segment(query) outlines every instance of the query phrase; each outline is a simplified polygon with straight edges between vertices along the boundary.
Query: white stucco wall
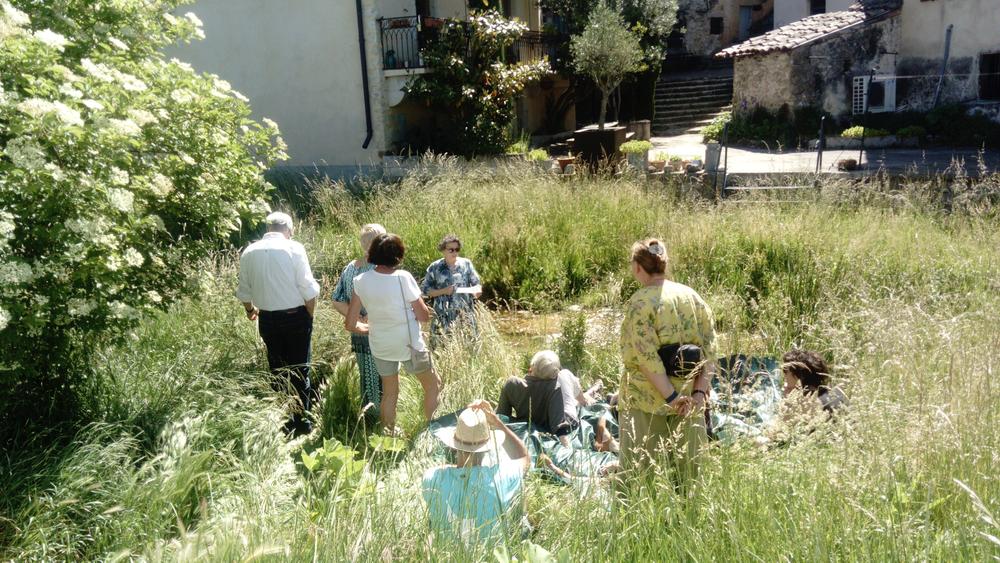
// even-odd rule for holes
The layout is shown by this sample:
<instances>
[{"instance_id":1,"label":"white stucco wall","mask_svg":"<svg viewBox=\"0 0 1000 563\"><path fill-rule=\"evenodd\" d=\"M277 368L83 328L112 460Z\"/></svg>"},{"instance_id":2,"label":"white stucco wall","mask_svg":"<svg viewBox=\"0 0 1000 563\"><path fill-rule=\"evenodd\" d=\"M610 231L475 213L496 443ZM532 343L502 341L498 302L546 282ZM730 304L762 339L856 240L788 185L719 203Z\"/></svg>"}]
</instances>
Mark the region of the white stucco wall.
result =
<instances>
[{"instance_id":1,"label":"white stucco wall","mask_svg":"<svg viewBox=\"0 0 1000 563\"><path fill-rule=\"evenodd\" d=\"M435 17L448 18L465 19L468 11L466 4L466 0L431 0L430 4L431 12Z\"/></svg>"},{"instance_id":2,"label":"white stucco wall","mask_svg":"<svg viewBox=\"0 0 1000 563\"><path fill-rule=\"evenodd\" d=\"M810 15L810 0L775 0L774 15L774 26L776 28L807 17ZM856 0L827 0L826 5L826 12L840 11L845 10L853 4Z\"/></svg>"},{"instance_id":3,"label":"white stucco wall","mask_svg":"<svg viewBox=\"0 0 1000 563\"><path fill-rule=\"evenodd\" d=\"M355 2L347 0L200 0L185 9L196 13L204 23L207 39L169 49L168 54L191 63L197 70L216 73L250 98L255 118L269 117L277 122L289 147L290 160L282 165L323 165L346 166L367 165L376 160L384 146L384 128L381 109L381 66L374 20L376 13L370 0L366 1L366 31L375 136L367 150L361 148L366 135L364 104Z\"/></svg>"},{"instance_id":4,"label":"white stucco wall","mask_svg":"<svg viewBox=\"0 0 1000 563\"><path fill-rule=\"evenodd\" d=\"M956 58L976 56L983 52L1000 52L1000 0L935 0L919 2L905 1L901 15L903 27L903 51L907 57L941 58L944 50L945 30L949 24L954 25L951 49L951 56Z\"/></svg>"},{"instance_id":5,"label":"white stucco wall","mask_svg":"<svg viewBox=\"0 0 1000 563\"><path fill-rule=\"evenodd\" d=\"M411 17L416 16L416 7L415 0L378 0L375 5L381 17L387 18L404 17ZM344 4L353 3L348 0L339 0Z\"/></svg>"}]
</instances>

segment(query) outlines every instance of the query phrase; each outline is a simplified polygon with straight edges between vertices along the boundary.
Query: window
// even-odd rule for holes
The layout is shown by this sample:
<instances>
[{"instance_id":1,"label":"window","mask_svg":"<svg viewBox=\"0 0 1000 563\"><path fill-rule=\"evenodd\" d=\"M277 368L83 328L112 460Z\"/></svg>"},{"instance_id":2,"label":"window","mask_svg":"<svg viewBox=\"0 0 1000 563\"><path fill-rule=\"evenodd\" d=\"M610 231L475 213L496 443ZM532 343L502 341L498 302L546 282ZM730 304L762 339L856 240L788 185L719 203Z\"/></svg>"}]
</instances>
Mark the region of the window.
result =
<instances>
[{"instance_id":1,"label":"window","mask_svg":"<svg viewBox=\"0 0 1000 563\"><path fill-rule=\"evenodd\" d=\"M1000 53L981 54L979 69L980 74L979 85L979 97L983 100L987 100L1000 101Z\"/></svg>"},{"instance_id":2,"label":"window","mask_svg":"<svg viewBox=\"0 0 1000 563\"><path fill-rule=\"evenodd\" d=\"M810 0L810 15L813 15L826 13L826 0Z\"/></svg>"},{"instance_id":3,"label":"window","mask_svg":"<svg viewBox=\"0 0 1000 563\"><path fill-rule=\"evenodd\" d=\"M710 34L715 35L721 35L723 32L723 17L713 17L709 19L710 27Z\"/></svg>"},{"instance_id":4,"label":"window","mask_svg":"<svg viewBox=\"0 0 1000 563\"><path fill-rule=\"evenodd\" d=\"M868 76L858 76L854 78L852 94L852 113L856 115L863 114L866 110L871 113L895 112L896 87L895 78L890 76L876 76L872 78Z\"/></svg>"}]
</instances>

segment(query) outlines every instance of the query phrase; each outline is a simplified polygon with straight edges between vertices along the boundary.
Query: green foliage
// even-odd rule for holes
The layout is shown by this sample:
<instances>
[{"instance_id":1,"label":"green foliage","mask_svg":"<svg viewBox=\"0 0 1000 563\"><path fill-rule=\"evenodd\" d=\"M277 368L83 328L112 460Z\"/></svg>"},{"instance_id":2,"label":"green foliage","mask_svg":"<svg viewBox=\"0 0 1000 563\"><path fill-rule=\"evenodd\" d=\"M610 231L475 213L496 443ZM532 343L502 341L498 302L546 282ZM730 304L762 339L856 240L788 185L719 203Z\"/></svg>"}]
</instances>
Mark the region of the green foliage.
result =
<instances>
[{"instance_id":1,"label":"green foliage","mask_svg":"<svg viewBox=\"0 0 1000 563\"><path fill-rule=\"evenodd\" d=\"M999 229L987 196L1000 187L997 175L955 183L955 216L941 215L934 204L945 179L829 183L805 205L706 205L670 198L646 184L608 180L565 182L521 170L449 171L405 181L398 192L377 184L363 199L329 194L302 235L325 269L355 253L356 222L381 221L398 231L419 256L409 267L419 271L442 233L427 225L429 215L459 232L484 278L500 265L479 260L496 232L527 230L525 251L509 260L544 269L577 253L583 240L582 261L612 264L609 276L589 279L579 293L553 300L561 308L599 290L609 310L583 310L599 341L585 344L598 372L614 391L620 371L616 338L622 302L636 287L625 283L628 244L652 233L666 240L674 278L697 289L716 314L721 353L777 354L795 345L813 348L836 360L835 375L853 402L845 418L781 447L764 448L748 443L706 448L695 495L678 495L658 469L649 482L612 489L599 479L558 486L532 474L524 481L528 516L535 529L529 545L514 535L498 538L498 545L452 545L429 535L420 477L441 461L432 436L408 441L403 456L396 441L361 436L353 441L331 427L305 441L287 442L278 431L284 417L282 395L270 390L265 358L254 330L233 304L234 256L203 266L210 281L198 301L183 300L141 322L128 342L104 346L94 356L86 411L93 423L82 430L26 437L0 458L0 559L9 560L494 560L661 560L675 554L697 561L739 560L749 553L762 560L988 560L997 553L995 453L1000 447L1000 389L988 379L995 362ZM434 354L444 385L440 412L453 412L475 398L496 398L502 380L518 371L520 354L486 309L480 309L480 340L452 339ZM326 378L317 416L340 407L330 389L358 376L349 366L350 346L339 316L324 302L317 311L313 343L317 374ZM319 449L338 451L329 464L358 468L355 489L314 488L317 477L296 463ZM402 377L399 423L409 437L423 429L419 384ZM382 452L401 455L392 465L372 462ZM454 195L453 206L440 207L441 195Z\"/></svg>"},{"instance_id":2,"label":"green foliage","mask_svg":"<svg viewBox=\"0 0 1000 563\"><path fill-rule=\"evenodd\" d=\"M1000 125L992 121L984 115L969 115L966 108L961 105L956 104L938 107L927 114L926 121L928 131L937 138L938 142L959 146L973 146L980 147L985 144L991 148L1000 147Z\"/></svg>"},{"instance_id":3,"label":"green foliage","mask_svg":"<svg viewBox=\"0 0 1000 563\"><path fill-rule=\"evenodd\" d=\"M643 140L633 140L623 143L620 147L620 151L626 154L641 154L650 150L653 146L651 142Z\"/></svg>"},{"instance_id":4,"label":"green foliage","mask_svg":"<svg viewBox=\"0 0 1000 563\"><path fill-rule=\"evenodd\" d=\"M571 39L571 49L575 68L578 72L591 78L602 93L599 128L604 129L608 97L627 75L643 69L643 55L638 36L626 27L621 15L602 1L590 13L587 26L579 35L574 35Z\"/></svg>"},{"instance_id":5,"label":"green foliage","mask_svg":"<svg viewBox=\"0 0 1000 563\"><path fill-rule=\"evenodd\" d=\"M865 128L861 126L854 126L844 130L841 134L842 137L852 139L860 139L864 137L868 138L886 136L891 134L887 131L882 129L870 128Z\"/></svg>"},{"instance_id":6,"label":"green foliage","mask_svg":"<svg viewBox=\"0 0 1000 563\"><path fill-rule=\"evenodd\" d=\"M101 338L121 335L142 317L200 289L187 265L225 245L246 221L251 227L265 209L266 186L260 171L284 157L284 145L273 122L254 123L246 99L217 76L196 74L188 64L164 58L162 50L173 42L203 37L197 16L173 17L180 0L137 2L65 0L48 2L0 1L0 335L0 425L7 429L13 420L54 409L56 418L68 414L79 378L74 369L87 365L86 356ZM20 412L9 400L29 407Z\"/></svg>"},{"instance_id":7,"label":"green foliage","mask_svg":"<svg viewBox=\"0 0 1000 563\"><path fill-rule=\"evenodd\" d=\"M580 311L575 311L567 314L563 319L561 325L561 332L556 349L563 367L577 373L584 371L589 365L586 348L587 324L586 316Z\"/></svg>"},{"instance_id":8,"label":"green foliage","mask_svg":"<svg viewBox=\"0 0 1000 563\"><path fill-rule=\"evenodd\" d=\"M704 142L714 141L721 142L725 125L729 124L729 143L734 144L748 144L754 146L765 146L773 148L779 146L792 147L801 146L809 140L817 138L821 120L824 114L820 109L809 107L796 108L793 112L788 106L784 106L777 111L773 112L758 106L750 110L736 113L725 112L716 117L702 132ZM828 118L828 129L833 121Z\"/></svg>"},{"instance_id":9,"label":"green foliage","mask_svg":"<svg viewBox=\"0 0 1000 563\"><path fill-rule=\"evenodd\" d=\"M407 95L435 106L448 121L447 129L434 137L429 147L436 152L467 156L501 154L511 145L509 129L515 117L514 99L529 82L539 79L551 71L548 62L510 64L503 62L505 50L510 47L515 39L527 31L527 27L518 22L506 20L495 9L471 14L468 22L445 20L436 37L423 48L424 61L430 72L417 76L407 86Z\"/></svg>"},{"instance_id":10,"label":"green foliage","mask_svg":"<svg viewBox=\"0 0 1000 563\"><path fill-rule=\"evenodd\" d=\"M551 159L551 157L545 149L541 148L536 148L527 153L527 157L529 161L542 162L547 161Z\"/></svg>"},{"instance_id":11,"label":"green foliage","mask_svg":"<svg viewBox=\"0 0 1000 563\"><path fill-rule=\"evenodd\" d=\"M732 121L732 112L723 112L718 115L706 126L702 129L703 143L714 142L722 142L723 138L723 133L726 125Z\"/></svg>"},{"instance_id":12,"label":"green foliage","mask_svg":"<svg viewBox=\"0 0 1000 563\"><path fill-rule=\"evenodd\" d=\"M913 138L922 139L927 136L927 131L924 127L917 125L910 125L900 129L896 132L896 136L903 138Z\"/></svg>"}]
</instances>

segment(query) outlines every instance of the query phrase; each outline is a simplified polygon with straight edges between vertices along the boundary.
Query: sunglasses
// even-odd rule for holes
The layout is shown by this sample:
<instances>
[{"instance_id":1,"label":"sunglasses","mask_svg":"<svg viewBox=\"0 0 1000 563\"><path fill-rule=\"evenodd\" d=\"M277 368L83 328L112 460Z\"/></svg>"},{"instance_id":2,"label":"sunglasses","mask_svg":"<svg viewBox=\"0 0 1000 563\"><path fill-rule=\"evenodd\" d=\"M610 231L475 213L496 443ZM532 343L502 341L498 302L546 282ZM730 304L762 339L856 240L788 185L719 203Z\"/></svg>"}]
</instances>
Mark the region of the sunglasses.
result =
<instances>
[{"instance_id":1,"label":"sunglasses","mask_svg":"<svg viewBox=\"0 0 1000 563\"><path fill-rule=\"evenodd\" d=\"M460 251L460 248L448 247L444 249L447 252L454 252L456 253Z\"/></svg>"}]
</instances>

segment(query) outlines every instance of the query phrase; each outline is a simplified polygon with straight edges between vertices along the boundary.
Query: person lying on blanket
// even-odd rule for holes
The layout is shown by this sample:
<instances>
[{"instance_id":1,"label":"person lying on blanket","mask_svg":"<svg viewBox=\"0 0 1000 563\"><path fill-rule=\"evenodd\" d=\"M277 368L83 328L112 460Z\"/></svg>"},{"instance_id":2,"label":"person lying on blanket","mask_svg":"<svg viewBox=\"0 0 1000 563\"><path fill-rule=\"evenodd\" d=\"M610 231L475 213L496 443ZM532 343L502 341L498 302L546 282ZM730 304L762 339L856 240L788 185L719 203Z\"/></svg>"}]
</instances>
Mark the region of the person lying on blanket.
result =
<instances>
[{"instance_id":1,"label":"person lying on blanket","mask_svg":"<svg viewBox=\"0 0 1000 563\"><path fill-rule=\"evenodd\" d=\"M578 410L580 382L569 370L562 369L558 355L552 350L543 350L533 355L527 375L523 378L515 376L510 377L502 387L497 412L518 422L527 421L535 425L539 430L556 435L564 446L570 447L569 435L580 426Z\"/></svg>"},{"instance_id":2,"label":"person lying on blanket","mask_svg":"<svg viewBox=\"0 0 1000 563\"><path fill-rule=\"evenodd\" d=\"M505 535L508 523L519 523L524 510L519 510L524 475L530 467L530 456L524 442L501 422L488 402L480 400L471 404L459 414L456 426L437 429L435 436L456 453L456 464L430 468L423 476L422 493L428 508L431 529L443 539L456 539L467 545L498 540ZM492 456L501 461L491 465L484 465L488 452L498 452L502 447L507 454Z\"/></svg>"}]
</instances>

